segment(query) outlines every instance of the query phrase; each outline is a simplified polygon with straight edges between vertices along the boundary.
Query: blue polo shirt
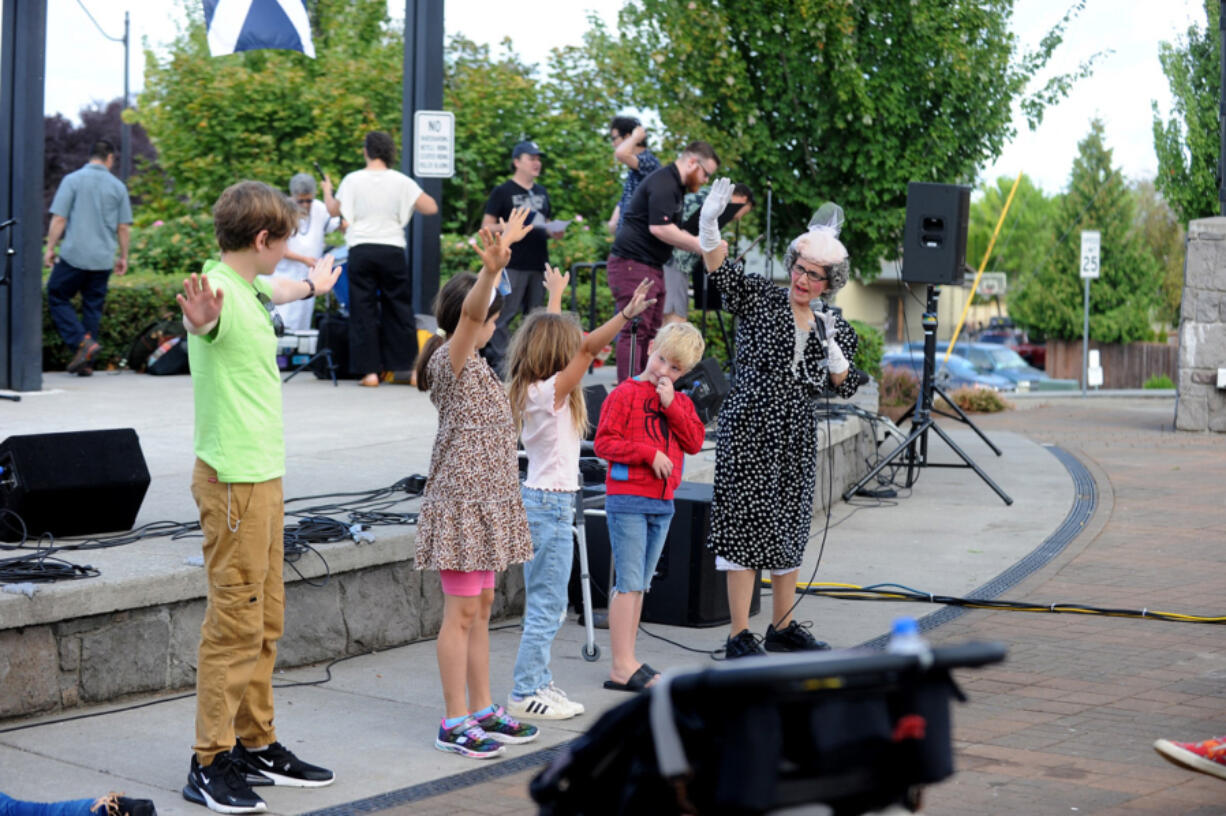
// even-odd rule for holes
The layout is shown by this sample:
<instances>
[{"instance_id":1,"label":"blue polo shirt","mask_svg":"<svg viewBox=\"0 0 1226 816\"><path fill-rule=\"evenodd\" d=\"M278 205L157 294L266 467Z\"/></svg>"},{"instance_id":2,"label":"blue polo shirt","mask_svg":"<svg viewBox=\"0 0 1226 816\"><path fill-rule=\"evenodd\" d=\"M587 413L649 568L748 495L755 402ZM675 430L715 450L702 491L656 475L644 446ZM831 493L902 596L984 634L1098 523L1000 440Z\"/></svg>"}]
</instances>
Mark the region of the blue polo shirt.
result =
<instances>
[{"instance_id":1,"label":"blue polo shirt","mask_svg":"<svg viewBox=\"0 0 1226 816\"><path fill-rule=\"evenodd\" d=\"M125 185L102 164L91 162L63 178L50 207L51 214L64 217L67 221L64 236L59 248L59 256L67 263L79 269L100 271L112 269L118 243L117 228L119 224L130 224L133 219L128 193Z\"/></svg>"}]
</instances>

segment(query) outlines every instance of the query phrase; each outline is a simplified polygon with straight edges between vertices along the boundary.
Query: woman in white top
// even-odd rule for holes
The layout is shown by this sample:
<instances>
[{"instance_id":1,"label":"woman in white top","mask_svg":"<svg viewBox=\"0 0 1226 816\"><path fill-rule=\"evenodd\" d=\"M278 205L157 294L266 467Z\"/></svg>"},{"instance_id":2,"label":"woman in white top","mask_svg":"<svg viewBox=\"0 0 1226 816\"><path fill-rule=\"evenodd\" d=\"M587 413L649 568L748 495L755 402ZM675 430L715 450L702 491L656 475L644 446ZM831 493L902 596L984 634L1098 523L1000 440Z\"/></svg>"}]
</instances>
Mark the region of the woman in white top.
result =
<instances>
[{"instance_id":1,"label":"woman in white top","mask_svg":"<svg viewBox=\"0 0 1226 816\"><path fill-rule=\"evenodd\" d=\"M336 230L339 225L339 219L330 217L325 204L315 198L316 182L311 174L299 173L292 177L289 185L290 193L299 210L299 220L297 228L288 238L286 255L276 266L272 277L301 281L306 280L323 253L326 233ZM275 306L287 329L297 331L310 329L315 297L306 298Z\"/></svg>"},{"instance_id":2,"label":"woman in white top","mask_svg":"<svg viewBox=\"0 0 1226 816\"><path fill-rule=\"evenodd\" d=\"M392 168L396 146L389 135L375 130L366 136L363 150L367 167L344 176L334 198L330 179L325 175L322 188L329 213L344 218L349 249L348 274L350 297L349 345L351 370L365 375L360 384L370 387L378 386L381 372L412 370L417 348L410 270L405 255L405 228L415 211L427 216L438 213L437 202L420 188L414 180Z\"/></svg>"}]
</instances>

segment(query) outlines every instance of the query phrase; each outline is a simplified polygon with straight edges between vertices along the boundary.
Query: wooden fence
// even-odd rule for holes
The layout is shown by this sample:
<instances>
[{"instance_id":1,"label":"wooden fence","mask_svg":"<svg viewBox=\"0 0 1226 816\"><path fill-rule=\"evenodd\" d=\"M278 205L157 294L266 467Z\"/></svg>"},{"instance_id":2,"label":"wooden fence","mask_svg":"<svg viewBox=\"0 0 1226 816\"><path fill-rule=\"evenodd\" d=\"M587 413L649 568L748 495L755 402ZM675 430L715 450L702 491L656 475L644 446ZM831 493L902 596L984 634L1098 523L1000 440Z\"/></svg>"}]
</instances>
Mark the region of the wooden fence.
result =
<instances>
[{"instance_id":1,"label":"wooden fence","mask_svg":"<svg viewBox=\"0 0 1226 816\"><path fill-rule=\"evenodd\" d=\"M1152 343L1106 344L1090 341L1090 348L1100 350L1100 364L1104 370L1103 389L1139 388L1151 377L1165 374L1174 382L1178 383L1178 346L1174 344ZM1046 345L1046 372L1050 377L1081 380L1082 354L1082 341L1049 340Z\"/></svg>"}]
</instances>

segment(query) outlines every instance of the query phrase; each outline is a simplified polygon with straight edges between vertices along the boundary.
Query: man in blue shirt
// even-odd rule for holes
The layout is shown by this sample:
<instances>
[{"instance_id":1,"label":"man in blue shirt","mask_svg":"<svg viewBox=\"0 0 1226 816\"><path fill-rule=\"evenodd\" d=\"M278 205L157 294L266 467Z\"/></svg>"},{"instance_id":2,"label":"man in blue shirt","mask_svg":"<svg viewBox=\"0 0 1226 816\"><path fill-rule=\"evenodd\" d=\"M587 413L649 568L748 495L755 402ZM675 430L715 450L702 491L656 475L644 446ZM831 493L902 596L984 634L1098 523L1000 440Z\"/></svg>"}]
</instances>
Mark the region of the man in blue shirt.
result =
<instances>
[{"instance_id":1,"label":"man in blue shirt","mask_svg":"<svg viewBox=\"0 0 1226 816\"><path fill-rule=\"evenodd\" d=\"M64 342L77 350L67 370L84 377L92 374L92 361L101 348L97 338L110 273L126 274L132 213L126 186L111 173L117 152L110 141L100 140L93 145L89 162L63 179L50 206L52 215L43 264L53 269L47 286L48 307L53 321ZM82 298L82 314L79 320L71 299L79 292ZM63 237L57 262L55 248ZM114 258L118 246L119 258Z\"/></svg>"}]
</instances>

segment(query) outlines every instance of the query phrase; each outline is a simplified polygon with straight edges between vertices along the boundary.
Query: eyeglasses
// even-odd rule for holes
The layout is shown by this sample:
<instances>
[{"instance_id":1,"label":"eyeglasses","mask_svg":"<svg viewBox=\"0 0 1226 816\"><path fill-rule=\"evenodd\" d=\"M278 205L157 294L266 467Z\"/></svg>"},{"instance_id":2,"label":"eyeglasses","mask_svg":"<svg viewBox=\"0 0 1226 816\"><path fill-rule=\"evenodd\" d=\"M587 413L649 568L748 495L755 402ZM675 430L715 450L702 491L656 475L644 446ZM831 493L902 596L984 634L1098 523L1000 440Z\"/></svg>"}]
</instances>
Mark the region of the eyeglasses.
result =
<instances>
[{"instance_id":1,"label":"eyeglasses","mask_svg":"<svg viewBox=\"0 0 1226 816\"><path fill-rule=\"evenodd\" d=\"M285 326L282 318L268 295L257 290L256 295L258 300L268 313L276 337L283 337L285 333Z\"/></svg>"},{"instance_id":2,"label":"eyeglasses","mask_svg":"<svg viewBox=\"0 0 1226 816\"><path fill-rule=\"evenodd\" d=\"M718 164L709 169L700 161L697 164L698 168L702 171L702 181L704 182L710 179L718 169Z\"/></svg>"},{"instance_id":3,"label":"eyeglasses","mask_svg":"<svg viewBox=\"0 0 1226 816\"><path fill-rule=\"evenodd\" d=\"M830 279L828 274L822 275L814 271L809 270L796 264L790 270L793 275L804 275L811 283L828 283Z\"/></svg>"}]
</instances>

